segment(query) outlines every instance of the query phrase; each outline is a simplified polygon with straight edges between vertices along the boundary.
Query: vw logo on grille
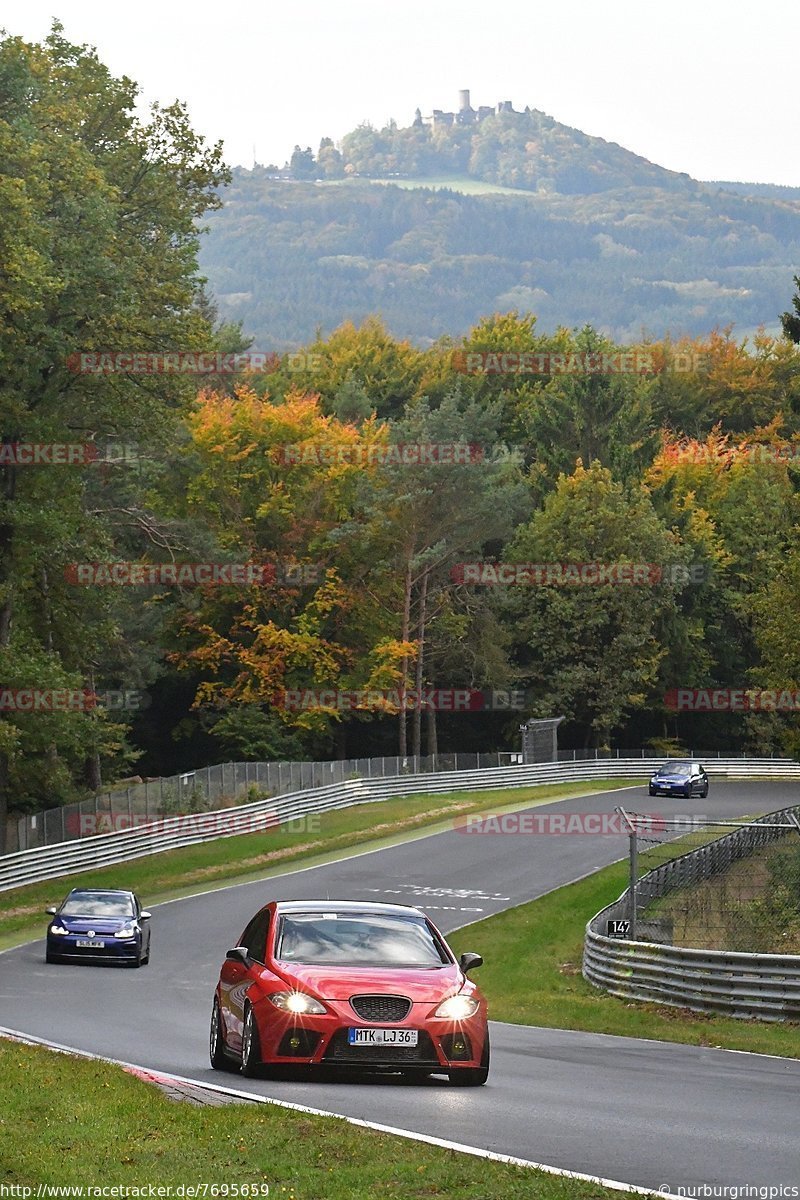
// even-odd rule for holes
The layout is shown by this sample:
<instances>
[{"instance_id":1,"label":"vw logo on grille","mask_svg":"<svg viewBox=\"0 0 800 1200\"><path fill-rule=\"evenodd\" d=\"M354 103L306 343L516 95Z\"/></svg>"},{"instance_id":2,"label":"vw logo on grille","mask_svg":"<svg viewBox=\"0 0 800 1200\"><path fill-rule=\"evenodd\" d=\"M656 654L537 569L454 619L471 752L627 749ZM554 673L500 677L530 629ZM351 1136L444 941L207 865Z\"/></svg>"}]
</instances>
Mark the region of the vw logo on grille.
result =
<instances>
[{"instance_id":1,"label":"vw logo on grille","mask_svg":"<svg viewBox=\"0 0 800 1200\"><path fill-rule=\"evenodd\" d=\"M91 930L87 930L87 935L90 939L95 937L95 931Z\"/></svg>"}]
</instances>

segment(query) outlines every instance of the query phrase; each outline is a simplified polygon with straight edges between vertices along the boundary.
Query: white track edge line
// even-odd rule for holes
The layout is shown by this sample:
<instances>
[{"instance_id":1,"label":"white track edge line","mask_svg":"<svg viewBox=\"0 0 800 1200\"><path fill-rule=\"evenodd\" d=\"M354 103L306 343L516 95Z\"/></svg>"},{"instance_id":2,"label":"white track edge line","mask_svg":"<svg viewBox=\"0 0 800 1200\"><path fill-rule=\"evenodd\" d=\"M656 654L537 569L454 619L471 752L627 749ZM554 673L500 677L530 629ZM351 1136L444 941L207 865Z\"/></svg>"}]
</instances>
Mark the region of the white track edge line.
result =
<instances>
[{"instance_id":1,"label":"white track edge line","mask_svg":"<svg viewBox=\"0 0 800 1200\"><path fill-rule=\"evenodd\" d=\"M59 1053L108 1063L142 1073L163 1081L189 1085L250 1102L263 1103L312 1115L342 1120L351 1125L466 1154L488 1160L540 1171L551 1175L600 1185L618 1191L652 1197L659 1196L666 1200L683 1200L677 1194L656 1190L503 1154L421 1133L340 1114L317 1108L179 1076L70 1047L41 1038L0 1027L0 1037L24 1044L37 1045Z\"/></svg>"}]
</instances>

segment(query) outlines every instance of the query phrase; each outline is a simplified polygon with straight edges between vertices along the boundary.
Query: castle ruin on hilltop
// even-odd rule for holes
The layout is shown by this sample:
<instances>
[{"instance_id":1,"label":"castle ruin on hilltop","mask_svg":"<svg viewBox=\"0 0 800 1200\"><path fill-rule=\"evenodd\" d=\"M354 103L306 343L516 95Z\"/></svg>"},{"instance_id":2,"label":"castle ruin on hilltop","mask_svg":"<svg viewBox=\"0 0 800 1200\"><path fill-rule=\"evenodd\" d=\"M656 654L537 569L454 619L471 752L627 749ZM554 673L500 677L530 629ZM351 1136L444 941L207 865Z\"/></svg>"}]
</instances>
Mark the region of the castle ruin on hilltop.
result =
<instances>
[{"instance_id":1,"label":"castle ruin on hilltop","mask_svg":"<svg viewBox=\"0 0 800 1200\"><path fill-rule=\"evenodd\" d=\"M429 117L423 118L420 109L416 109L413 125L418 127L428 123L435 127L440 126L468 125L477 123L491 116L505 112L514 112L512 100L501 101L495 106L482 105L475 109L470 104L470 89L461 89L459 93L459 106L457 112L451 112L435 109Z\"/></svg>"}]
</instances>

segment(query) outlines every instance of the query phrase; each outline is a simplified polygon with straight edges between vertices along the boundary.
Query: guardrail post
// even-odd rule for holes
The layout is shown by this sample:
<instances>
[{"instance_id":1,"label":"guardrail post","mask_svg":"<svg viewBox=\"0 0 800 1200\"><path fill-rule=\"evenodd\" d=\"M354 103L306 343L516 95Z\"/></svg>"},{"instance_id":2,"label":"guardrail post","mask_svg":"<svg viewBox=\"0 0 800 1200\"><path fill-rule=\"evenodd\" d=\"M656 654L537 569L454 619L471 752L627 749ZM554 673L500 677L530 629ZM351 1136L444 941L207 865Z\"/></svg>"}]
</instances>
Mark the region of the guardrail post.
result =
<instances>
[{"instance_id":1,"label":"guardrail post","mask_svg":"<svg viewBox=\"0 0 800 1200\"><path fill-rule=\"evenodd\" d=\"M635 941L637 934L636 928L637 922L637 901L636 890L638 878L638 836L635 826L629 836L630 866L629 902L630 939Z\"/></svg>"},{"instance_id":2,"label":"guardrail post","mask_svg":"<svg viewBox=\"0 0 800 1200\"><path fill-rule=\"evenodd\" d=\"M636 940L637 908L636 886L638 881L638 835L636 823L622 807L617 807L616 811L621 815L628 825L629 833L629 877L628 900L628 917L630 924L629 930L630 940Z\"/></svg>"}]
</instances>

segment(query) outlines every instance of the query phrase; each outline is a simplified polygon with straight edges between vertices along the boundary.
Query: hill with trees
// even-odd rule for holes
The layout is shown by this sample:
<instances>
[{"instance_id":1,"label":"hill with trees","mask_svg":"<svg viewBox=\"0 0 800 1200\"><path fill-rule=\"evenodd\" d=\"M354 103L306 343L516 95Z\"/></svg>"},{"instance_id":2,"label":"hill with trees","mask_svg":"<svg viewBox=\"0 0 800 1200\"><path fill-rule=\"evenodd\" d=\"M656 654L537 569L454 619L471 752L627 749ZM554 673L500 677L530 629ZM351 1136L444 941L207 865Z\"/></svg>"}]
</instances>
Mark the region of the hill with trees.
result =
<instances>
[{"instance_id":1,"label":"hill with trees","mask_svg":"<svg viewBox=\"0 0 800 1200\"><path fill-rule=\"evenodd\" d=\"M646 333L696 336L714 327L750 332L762 324L775 328L800 255L800 199L745 195L671 176L580 193L465 194L456 179L448 186L408 186L409 181L373 183L361 178L326 183L277 179L265 168L235 170L222 208L208 217L209 232L201 243L200 263L225 318L240 321L259 349L291 349L349 319L357 323L377 313L395 335L425 346L444 336L461 336L487 312L535 311L542 329L589 324L617 339L631 342Z\"/></svg>"},{"instance_id":2,"label":"hill with trees","mask_svg":"<svg viewBox=\"0 0 800 1200\"><path fill-rule=\"evenodd\" d=\"M507 101L493 109L473 110L465 93L458 113L436 112L427 123L418 112L411 126L361 124L337 145L325 136L317 152L297 145L285 166L236 170L222 209L211 217L199 259L226 318L238 320L264 349L290 349L342 322L379 314L394 334L428 346L441 336L462 336L484 313L514 309L535 312L543 329L590 323L611 337L631 341L643 334L693 336L713 327L752 331L763 324L773 327L800 253L800 189L761 184L705 184L661 167L622 147L563 124L535 108L516 113Z\"/></svg>"}]
</instances>

